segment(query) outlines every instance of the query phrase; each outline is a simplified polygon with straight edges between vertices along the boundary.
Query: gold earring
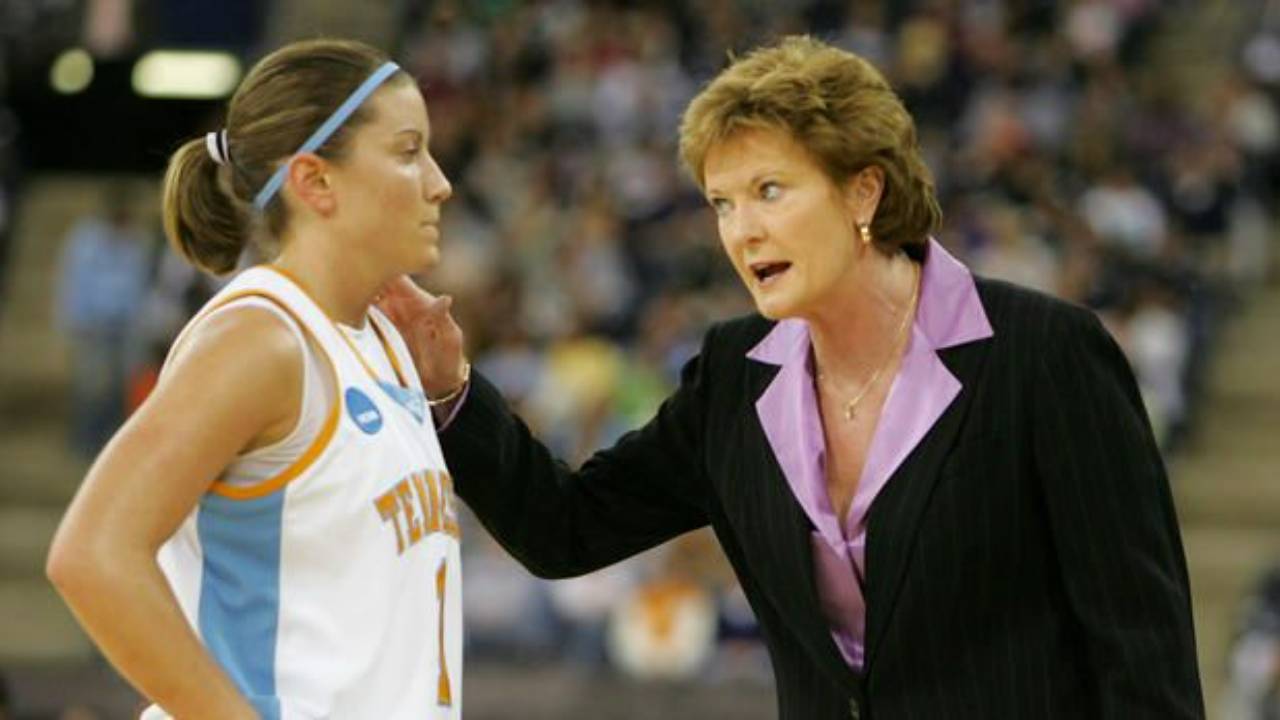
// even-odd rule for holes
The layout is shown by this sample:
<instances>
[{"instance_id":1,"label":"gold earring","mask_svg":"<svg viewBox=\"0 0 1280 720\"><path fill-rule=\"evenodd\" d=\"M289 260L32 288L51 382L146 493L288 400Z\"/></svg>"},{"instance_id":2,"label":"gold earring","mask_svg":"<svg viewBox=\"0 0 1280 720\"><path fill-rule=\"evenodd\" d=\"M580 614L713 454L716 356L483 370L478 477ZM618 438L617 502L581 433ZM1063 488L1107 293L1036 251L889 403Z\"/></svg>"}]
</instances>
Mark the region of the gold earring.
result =
<instances>
[{"instance_id":1,"label":"gold earring","mask_svg":"<svg viewBox=\"0 0 1280 720\"><path fill-rule=\"evenodd\" d=\"M872 237L869 223L859 223L858 228L863 245L870 245L872 241Z\"/></svg>"}]
</instances>

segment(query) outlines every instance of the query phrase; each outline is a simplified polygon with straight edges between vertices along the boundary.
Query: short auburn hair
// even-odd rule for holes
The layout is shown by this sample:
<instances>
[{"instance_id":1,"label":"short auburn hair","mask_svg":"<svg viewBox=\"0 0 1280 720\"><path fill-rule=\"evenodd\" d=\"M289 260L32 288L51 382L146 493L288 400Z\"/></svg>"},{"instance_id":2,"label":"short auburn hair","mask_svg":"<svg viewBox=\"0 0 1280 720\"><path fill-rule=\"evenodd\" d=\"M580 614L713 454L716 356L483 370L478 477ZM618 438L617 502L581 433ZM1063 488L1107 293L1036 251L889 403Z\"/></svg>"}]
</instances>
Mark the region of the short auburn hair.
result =
<instances>
[{"instance_id":1,"label":"short auburn hair","mask_svg":"<svg viewBox=\"0 0 1280 720\"><path fill-rule=\"evenodd\" d=\"M865 59L807 36L787 36L774 45L762 47L736 59L697 94L686 110L681 121L679 144L680 159L700 188L704 186L704 163L708 150L734 133L747 128L777 130L788 133L816 159L834 183L841 184L868 166L879 166L884 172L884 189L871 229L876 242L885 251L900 248L922 252L929 234L939 227L942 218L931 174L921 158L914 121L881 73Z\"/></svg>"}]
</instances>

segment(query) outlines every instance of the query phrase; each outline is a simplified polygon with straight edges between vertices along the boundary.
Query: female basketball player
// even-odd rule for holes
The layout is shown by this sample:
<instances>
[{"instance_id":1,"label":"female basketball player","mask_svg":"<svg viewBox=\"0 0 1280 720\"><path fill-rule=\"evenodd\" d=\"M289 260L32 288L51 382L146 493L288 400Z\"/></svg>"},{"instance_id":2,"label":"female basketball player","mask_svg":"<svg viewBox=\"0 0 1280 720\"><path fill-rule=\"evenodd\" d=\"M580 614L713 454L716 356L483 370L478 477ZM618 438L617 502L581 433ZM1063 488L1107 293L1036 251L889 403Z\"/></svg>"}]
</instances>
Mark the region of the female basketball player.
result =
<instances>
[{"instance_id":1,"label":"female basketball player","mask_svg":"<svg viewBox=\"0 0 1280 720\"><path fill-rule=\"evenodd\" d=\"M399 333L370 303L388 281L437 262L439 213L452 188L427 150L430 128L424 101L411 78L375 50L357 43L325 40L293 44L268 56L253 69L230 101L225 130L184 144L171 159L164 186L165 231L173 244L193 263L216 274L234 269L250 237L265 263L245 270L198 314L176 340L156 391L99 456L56 534L48 561L49 576L104 654L153 704L143 717L222 718L455 718L460 717L461 619L457 529L453 494L423 391ZM454 388L427 387L426 394L447 400Z\"/></svg>"}]
</instances>

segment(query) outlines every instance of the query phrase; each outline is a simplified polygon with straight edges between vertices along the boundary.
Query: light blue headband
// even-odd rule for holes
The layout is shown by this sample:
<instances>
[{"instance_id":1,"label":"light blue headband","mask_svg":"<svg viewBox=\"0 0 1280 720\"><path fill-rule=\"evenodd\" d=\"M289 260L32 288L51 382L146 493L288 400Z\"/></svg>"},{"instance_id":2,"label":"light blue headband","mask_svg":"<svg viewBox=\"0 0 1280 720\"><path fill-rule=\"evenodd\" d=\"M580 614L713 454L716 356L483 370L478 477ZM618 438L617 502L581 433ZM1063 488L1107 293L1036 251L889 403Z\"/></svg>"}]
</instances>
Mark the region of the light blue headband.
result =
<instances>
[{"instance_id":1,"label":"light blue headband","mask_svg":"<svg viewBox=\"0 0 1280 720\"><path fill-rule=\"evenodd\" d=\"M396 63L388 61L371 74L298 149L290 159L300 154L313 152L329 139L332 135L363 103L386 79L400 68ZM255 197L254 204L259 210L263 210L283 185L287 173L288 161L285 161L275 172Z\"/></svg>"}]
</instances>

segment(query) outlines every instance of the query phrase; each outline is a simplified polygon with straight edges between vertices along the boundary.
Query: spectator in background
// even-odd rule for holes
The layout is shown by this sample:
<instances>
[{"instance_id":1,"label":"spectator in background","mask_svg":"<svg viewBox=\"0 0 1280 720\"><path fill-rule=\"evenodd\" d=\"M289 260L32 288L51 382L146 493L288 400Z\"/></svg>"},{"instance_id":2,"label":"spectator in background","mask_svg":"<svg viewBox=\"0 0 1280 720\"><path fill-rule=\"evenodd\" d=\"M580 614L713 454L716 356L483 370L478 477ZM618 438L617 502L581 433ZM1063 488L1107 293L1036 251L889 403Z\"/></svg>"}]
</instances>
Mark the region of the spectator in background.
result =
<instances>
[{"instance_id":1,"label":"spectator in background","mask_svg":"<svg viewBox=\"0 0 1280 720\"><path fill-rule=\"evenodd\" d=\"M1271 229L1266 207L1267 199L1274 198L1277 188L1273 175L1280 163L1276 162L1280 147L1280 113L1273 98L1254 83L1240 70L1221 89L1221 99L1216 105L1220 113L1218 120L1229 143L1240 151L1240 191L1229 218L1230 272L1232 278L1246 286L1255 286L1271 277Z\"/></svg>"},{"instance_id":2,"label":"spectator in background","mask_svg":"<svg viewBox=\"0 0 1280 720\"><path fill-rule=\"evenodd\" d=\"M1261 578L1248 601L1248 606L1241 619L1239 635L1236 639L1229 658L1228 687L1224 697L1223 717L1232 720L1280 720L1280 567L1276 567Z\"/></svg>"},{"instance_id":3,"label":"spectator in background","mask_svg":"<svg viewBox=\"0 0 1280 720\"><path fill-rule=\"evenodd\" d=\"M133 327L126 388L125 409L128 416L138 408L158 383L160 371L172 343L188 320L225 284L225 279L198 271L167 244L160 251L151 285L141 306Z\"/></svg>"},{"instance_id":4,"label":"spectator in background","mask_svg":"<svg viewBox=\"0 0 1280 720\"><path fill-rule=\"evenodd\" d=\"M688 680L708 668L714 658L717 635L717 585L732 585L732 571L725 562L712 533L703 530L682 536L644 557L648 567L622 601L615 604L609 614L606 643L611 661L630 676L649 679ZM707 586L710 579L720 580L715 585Z\"/></svg>"},{"instance_id":5,"label":"spectator in background","mask_svg":"<svg viewBox=\"0 0 1280 720\"><path fill-rule=\"evenodd\" d=\"M992 204L980 213L985 232L982 245L973 252L973 270L984 276L1005 280L1051 294L1058 286L1058 267L1057 260L1041 238L1027 224L1024 213L1017 208L1004 204Z\"/></svg>"},{"instance_id":6,"label":"spectator in background","mask_svg":"<svg viewBox=\"0 0 1280 720\"><path fill-rule=\"evenodd\" d=\"M462 513L463 531L472 546L462 571L467 592L465 643L467 661L493 660L505 663L531 663L551 656L558 643L567 641L558 632L558 624L548 594L548 585L522 571L492 538L479 530L469 514Z\"/></svg>"},{"instance_id":7,"label":"spectator in background","mask_svg":"<svg viewBox=\"0 0 1280 720\"><path fill-rule=\"evenodd\" d=\"M1097 184L1085 192L1080 202L1080 212L1095 233L1109 246L1119 253L1143 260L1153 259L1161 253L1167 229L1167 216L1164 207L1154 194L1136 181L1131 170L1125 164L1115 164L1104 171Z\"/></svg>"},{"instance_id":8,"label":"spectator in background","mask_svg":"<svg viewBox=\"0 0 1280 720\"><path fill-rule=\"evenodd\" d=\"M120 424L124 418L126 380L129 354L128 340L149 286L151 240L135 221L131 195L127 187L114 186L105 193L102 213L82 219L70 230L61 259L56 299L57 326L68 339L72 374L71 423L71 446L83 456L92 458Z\"/></svg>"},{"instance_id":9,"label":"spectator in background","mask_svg":"<svg viewBox=\"0 0 1280 720\"><path fill-rule=\"evenodd\" d=\"M1176 298L1162 278L1147 275L1133 281L1131 299L1122 310L1117 335L1119 341L1135 370L1146 409L1156 437L1163 448L1169 447L1186 421L1185 415L1187 403L1183 384L1190 352L1189 334Z\"/></svg>"}]
</instances>

